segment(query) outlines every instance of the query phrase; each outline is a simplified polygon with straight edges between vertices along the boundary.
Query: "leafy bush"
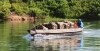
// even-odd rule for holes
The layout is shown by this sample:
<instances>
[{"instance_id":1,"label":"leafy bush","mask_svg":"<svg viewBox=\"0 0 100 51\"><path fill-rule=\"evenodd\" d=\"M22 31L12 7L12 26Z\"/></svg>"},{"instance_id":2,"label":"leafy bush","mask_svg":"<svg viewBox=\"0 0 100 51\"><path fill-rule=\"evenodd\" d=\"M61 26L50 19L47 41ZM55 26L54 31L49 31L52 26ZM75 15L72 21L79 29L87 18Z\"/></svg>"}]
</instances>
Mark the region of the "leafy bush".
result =
<instances>
[{"instance_id":1,"label":"leafy bush","mask_svg":"<svg viewBox=\"0 0 100 51\"><path fill-rule=\"evenodd\" d=\"M19 15L23 15L24 13L27 14L29 10L28 11L28 6L24 3L12 3L12 7L11 10L15 12Z\"/></svg>"},{"instance_id":2,"label":"leafy bush","mask_svg":"<svg viewBox=\"0 0 100 51\"><path fill-rule=\"evenodd\" d=\"M84 19L85 18L89 19L92 18L90 19L97 18L97 20L100 16L100 1L98 0L88 0L90 1L84 0L1 0L0 3L0 10L1 14L4 14L4 17L8 17L6 16L9 15L12 11L17 13L19 15L24 15L24 14L32 16L36 16L38 18L44 18L48 19L47 18L46 16L50 16L52 19L52 17L59 18L69 18L73 19L76 18L74 19L80 18Z\"/></svg>"},{"instance_id":3,"label":"leafy bush","mask_svg":"<svg viewBox=\"0 0 100 51\"><path fill-rule=\"evenodd\" d=\"M0 16L3 17L7 17L10 13L11 4L10 3L6 1L4 2L0 1L0 14L4 16Z\"/></svg>"}]
</instances>

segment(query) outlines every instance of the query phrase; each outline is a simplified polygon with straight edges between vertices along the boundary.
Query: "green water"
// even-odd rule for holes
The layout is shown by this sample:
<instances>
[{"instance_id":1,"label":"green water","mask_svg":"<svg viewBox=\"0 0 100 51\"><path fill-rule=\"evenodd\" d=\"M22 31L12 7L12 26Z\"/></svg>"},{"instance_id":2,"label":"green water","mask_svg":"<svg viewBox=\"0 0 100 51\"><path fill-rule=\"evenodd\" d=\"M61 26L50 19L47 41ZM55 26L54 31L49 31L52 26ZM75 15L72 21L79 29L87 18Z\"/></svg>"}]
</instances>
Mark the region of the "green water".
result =
<instances>
[{"instance_id":1,"label":"green water","mask_svg":"<svg viewBox=\"0 0 100 51\"><path fill-rule=\"evenodd\" d=\"M13 22L1 22L0 25L0 51L28 51L29 49L29 45L28 47L29 43L29 41L28 43L25 39L21 38L26 34L27 34L27 33L26 29L27 31L30 27L29 28L30 24L27 22L20 22L22 23L15 22L11 23Z\"/></svg>"},{"instance_id":2,"label":"green water","mask_svg":"<svg viewBox=\"0 0 100 51\"><path fill-rule=\"evenodd\" d=\"M28 41L22 37L28 34L27 30L31 28L32 26L32 24L28 22L22 22L18 23L14 22L0 22L0 51L44 51L45 48L43 47L36 47L34 44L32 49L34 50L30 50L30 45L29 41ZM97 22L90 22L85 24L87 24L86 27L88 27L84 29L83 36L83 40L81 41L83 41L82 45L84 46L77 49L80 49L75 51L100 51L99 47L100 49L100 21L95 21ZM52 50L53 51L52 47L53 48L55 47L47 46L46 49L50 49L48 51ZM58 50L54 50L57 51L64 51L60 49L59 48L60 47L54 48ZM74 51L76 50L71 50ZM61 45L57 45L59 46Z\"/></svg>"}]
</instances>

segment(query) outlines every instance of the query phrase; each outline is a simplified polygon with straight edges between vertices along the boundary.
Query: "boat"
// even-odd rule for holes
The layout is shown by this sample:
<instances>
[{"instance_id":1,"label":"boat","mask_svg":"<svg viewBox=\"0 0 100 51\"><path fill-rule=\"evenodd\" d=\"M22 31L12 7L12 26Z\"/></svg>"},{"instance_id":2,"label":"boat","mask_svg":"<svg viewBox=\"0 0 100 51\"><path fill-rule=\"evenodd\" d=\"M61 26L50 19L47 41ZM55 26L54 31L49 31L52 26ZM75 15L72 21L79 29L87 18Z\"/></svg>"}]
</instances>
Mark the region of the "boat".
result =
<instances>
[{"instance_id":1,"label":"boat","mask_svg":"<svg viewBox=\"0 0 100 51\"><path fill-rule=\"evenodd\" d=\"M39 28L36 29L32 29L27 31L32 35L39 34L61 34L74 33L82 32L83 30L83 24L81 20L78 21L80 22L75 22L77 21L73 22L69 21L65 22L54 22L43 24L37 27ZM78 25L78 23L79 23L79 24Z\"/></svg>"},{"instance_id":2,"label":"boat","mask_svg":"<svg viewBox=\"0 0 100 51\"><path fill-rule=\"evenodd\" d=\"M32 34L56 34L69 33L73 33L82 32L83 28L71 28L69 29L55 29L43 30L29 30L29 33Z\"/></svg>"}]
</instances>

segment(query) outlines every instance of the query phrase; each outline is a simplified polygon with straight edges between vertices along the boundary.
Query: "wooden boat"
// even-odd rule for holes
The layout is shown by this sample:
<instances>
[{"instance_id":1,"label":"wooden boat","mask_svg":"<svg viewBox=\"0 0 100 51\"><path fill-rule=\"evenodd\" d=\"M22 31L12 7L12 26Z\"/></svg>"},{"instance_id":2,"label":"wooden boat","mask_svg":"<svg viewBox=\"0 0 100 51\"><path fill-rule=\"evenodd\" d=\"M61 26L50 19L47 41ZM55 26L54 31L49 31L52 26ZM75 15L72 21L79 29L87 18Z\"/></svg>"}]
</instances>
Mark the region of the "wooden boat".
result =
<instances>
[{"instance_id":1,"label":"wooden boat","mask_svg":"<svg viewBox=\"0 0 100 51\"><path fill-rule=\"evenodd\" d=\"M42 30L29 30L29 33L32 34L58 34L67 33L71 33L82 32L83 29L81 28L72 28L68 29L54 29Z\"/></svg>"}]
</instances>

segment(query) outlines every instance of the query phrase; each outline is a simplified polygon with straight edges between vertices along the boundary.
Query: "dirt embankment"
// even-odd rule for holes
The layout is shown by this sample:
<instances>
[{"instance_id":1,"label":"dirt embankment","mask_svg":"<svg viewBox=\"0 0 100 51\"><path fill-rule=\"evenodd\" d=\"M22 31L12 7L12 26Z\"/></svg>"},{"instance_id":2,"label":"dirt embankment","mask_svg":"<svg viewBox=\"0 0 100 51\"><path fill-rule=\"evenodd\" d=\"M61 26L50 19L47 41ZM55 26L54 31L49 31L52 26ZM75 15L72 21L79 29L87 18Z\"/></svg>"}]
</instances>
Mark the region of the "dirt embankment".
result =
<instances>
[{"instance_id":1,"label":"dirt embankment","mask_svg":"<svg viewBox=\"0 0 100 51\"><path fill-rule=\"evenodd\" d=\"M34 21L34 17L30 17L26 15L24 16L20 16L15 14L11 14L8 18L9 21Z\"/></svg>"}]
</instances>

